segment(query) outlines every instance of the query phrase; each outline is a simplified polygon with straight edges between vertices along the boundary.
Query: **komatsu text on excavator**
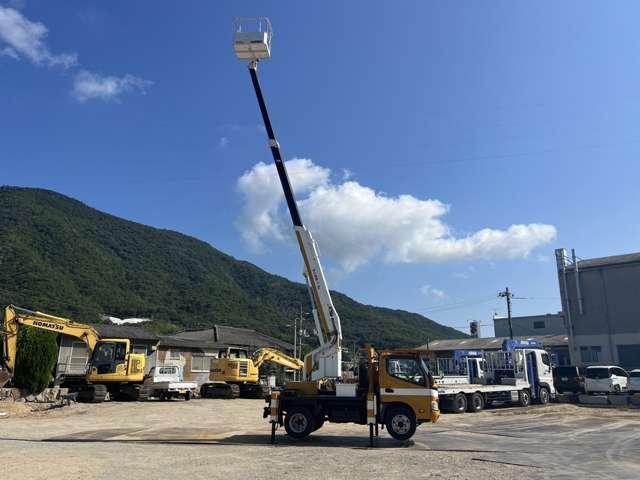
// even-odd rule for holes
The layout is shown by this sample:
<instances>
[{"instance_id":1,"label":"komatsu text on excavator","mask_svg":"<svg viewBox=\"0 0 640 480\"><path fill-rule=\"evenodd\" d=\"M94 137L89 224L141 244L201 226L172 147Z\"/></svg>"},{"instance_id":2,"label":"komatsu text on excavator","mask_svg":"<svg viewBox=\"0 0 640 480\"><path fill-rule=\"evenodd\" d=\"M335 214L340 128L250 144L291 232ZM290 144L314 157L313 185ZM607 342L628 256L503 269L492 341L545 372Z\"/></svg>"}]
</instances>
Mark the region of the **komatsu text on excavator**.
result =
<instances>
[{"instance_id":1,"label":"komatsu text on excavator","mask_svg":"<svg viewBox=\"0 0 640 480\"><path fill-rule=\"evenodd\" d=\"M238 59L248 61L249 72L268 138L270 148L291 218L303 261L304 273L310 296L320 346L304 357L304 381L287 383L284 388L274 390L264 413L271 423L271 442L275 441L276 428L283 425L289 437L302 438L319 429L325 421L368 425L371 444L378 431L378 424L386 426L391 436L402 441L411 437L419 423L437 421L439 415L437 387L429 371L425 351L406 349L377 351L370 345L361 351L359 373L357 383L345 383L342 378L342 335L340 318L334 306L319 258L318 248L311 234L302 221L266 105L258 77L258 62L271 57L272 27L267 17L238 18L234 25L234 49Z\"/></svg>"},{"instance_id":2,"label":"komatsu text on excavator","mask_svg":"<svg viewBox=\"0 0 640 480\"><path fill-rule=\"evenodd\" d=\"M25 326L72 336L85 342L92 353L90 359L85 383L79 387L78 396L79 401L98 403L110 397L138 400L147 398L149 393L144 384L145 358L143 354L132 353L130 339L102 339L93 327L63 318L10 305L5 308L4 316L2 368L0 372L0 387L9 382L14 375L18 345L17 338L20 327Z\"/></svg>"}]
</instances>

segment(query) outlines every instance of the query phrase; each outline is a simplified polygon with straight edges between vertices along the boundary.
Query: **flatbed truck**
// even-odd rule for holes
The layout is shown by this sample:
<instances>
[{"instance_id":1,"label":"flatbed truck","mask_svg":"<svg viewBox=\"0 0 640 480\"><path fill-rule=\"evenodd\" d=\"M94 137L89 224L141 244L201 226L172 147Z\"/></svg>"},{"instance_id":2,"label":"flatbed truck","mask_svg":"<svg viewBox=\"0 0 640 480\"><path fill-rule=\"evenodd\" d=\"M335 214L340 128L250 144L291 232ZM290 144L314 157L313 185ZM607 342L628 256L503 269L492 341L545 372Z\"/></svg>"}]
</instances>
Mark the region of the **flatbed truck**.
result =
<instances>
[{"instance_id":1,"label":"flatbed truck","mask_svg":"<svg viewBox=\"0 0 640 480\"><path fill-rule=\"evenodd\" d=\"M506 340L503 345L503 350L470 355L454 355L454 359L440 359L430 362L438 388L438 393L441 411L455 413L478 412L494 404L512 404L524 407L528 406L534 401L543 405L548 403L556 394L553 378L550 356L539 344L529 341Z\"/></svg>"}]
</instances>

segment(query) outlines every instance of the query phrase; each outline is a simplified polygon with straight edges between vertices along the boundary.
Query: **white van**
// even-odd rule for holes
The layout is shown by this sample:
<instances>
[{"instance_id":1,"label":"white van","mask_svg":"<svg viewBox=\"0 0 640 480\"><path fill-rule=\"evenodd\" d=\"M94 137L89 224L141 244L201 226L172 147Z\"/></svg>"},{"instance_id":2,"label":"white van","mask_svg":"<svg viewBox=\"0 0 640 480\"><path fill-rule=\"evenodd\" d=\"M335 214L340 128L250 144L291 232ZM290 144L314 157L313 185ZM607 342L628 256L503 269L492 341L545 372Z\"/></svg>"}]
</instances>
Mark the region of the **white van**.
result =
<instances>
[{"instance_id":1,"label":"white van","mask_svg":"<svg viewBox=\"0 0 640 480\"><path fill-rule=\"evenodd\" d=\"M628 391L631 393L640 393L640 369L634 369L629 372L629 376Z\"/></svg>"},{"instance_id":2,"label":"white van","mask_svg":"<svg viewBox=\"0 0 640 480\"><path fill-rule=\"evenodd\" d=\"M586 393L620 393L627 390L629 375L624 369L616 366L591 366L586 368L585 381L585 389Z\"/></svg>"}]
</instances>

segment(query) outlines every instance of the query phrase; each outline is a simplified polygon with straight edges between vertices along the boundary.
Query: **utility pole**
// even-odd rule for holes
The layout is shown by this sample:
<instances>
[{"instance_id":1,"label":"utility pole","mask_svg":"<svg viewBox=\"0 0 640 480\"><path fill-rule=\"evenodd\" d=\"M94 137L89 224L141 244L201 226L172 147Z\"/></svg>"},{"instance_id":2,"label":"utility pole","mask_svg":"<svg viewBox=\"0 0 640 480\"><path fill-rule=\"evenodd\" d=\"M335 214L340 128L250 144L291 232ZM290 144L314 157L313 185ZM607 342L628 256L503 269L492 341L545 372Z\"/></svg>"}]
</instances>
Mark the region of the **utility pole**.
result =
<instances>
[{"instance_id":1,"label":"utility pole","mask_svg":"<svg viewBox=\"0 0 640 480\"><path fill-rule=\"evenodd\" d=\"M511 308L511 300L513 296L513 293L509 291L509 287L505 287L505 291L498 293L498 296L506 298L507 305L508 319L508 323L510 335L510 339L513 339L512 317Z\"/></svg>"}]
</instances>

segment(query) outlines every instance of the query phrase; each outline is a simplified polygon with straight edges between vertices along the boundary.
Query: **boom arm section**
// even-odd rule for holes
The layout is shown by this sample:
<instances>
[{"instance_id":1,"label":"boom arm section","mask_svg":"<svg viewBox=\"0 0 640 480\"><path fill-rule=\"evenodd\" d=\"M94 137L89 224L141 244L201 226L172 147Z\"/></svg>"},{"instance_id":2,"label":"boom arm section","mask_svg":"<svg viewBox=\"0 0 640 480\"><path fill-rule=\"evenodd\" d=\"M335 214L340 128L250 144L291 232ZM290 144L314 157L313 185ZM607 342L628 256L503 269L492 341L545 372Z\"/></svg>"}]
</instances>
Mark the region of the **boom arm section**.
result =
<instances>
[{"instance_id":1,"label":"boom arm section","mask_svg":"<svg viewBox=\"0 0 640 480\"><path fill-rule=\"evenodd\" d=\"M3 339L4 355L2 359L2 371L0 371L0 387L5 384L13 377L17 351L17 335L20 326L27 326L72 336L84 341L92 352L99 339L98 333L90 326L78 323L71 320L21 308L10 305L5 308L4 317Z\"/></svg>"},{"instance_id":2,"label":"boom arm section","mask_svg":"<svg viewBox=\"0 0 640 480\"><path fill-rule=\"evenodd\" d=\"M305 376L307 380L319 380L325 378L341 378L341 348L342 336L340 319L334 307L330 292L321 265L317 247L310 233L303 224L297 206L277 139L271 123L257 73L257 60L249 63L249 70L252 82L269 140L269 145L284 194L304 262L304 273L307 283L313 307L313 312L320 346L305 357Z\"/></svg>"},{"instance_id":3,"label":"boom arm section","mask_svg":"<svg viewBox=\"0 0 640 480\"><path fill-rule=\"evenodd\" d=\"M258 368L265 363L273 363L296 370L299 370L303 368L304 364L301 360L289 356L278 350L270 348L262 348L253 353L253 362L256 368Z\"/></svg>"}]
</instances>

